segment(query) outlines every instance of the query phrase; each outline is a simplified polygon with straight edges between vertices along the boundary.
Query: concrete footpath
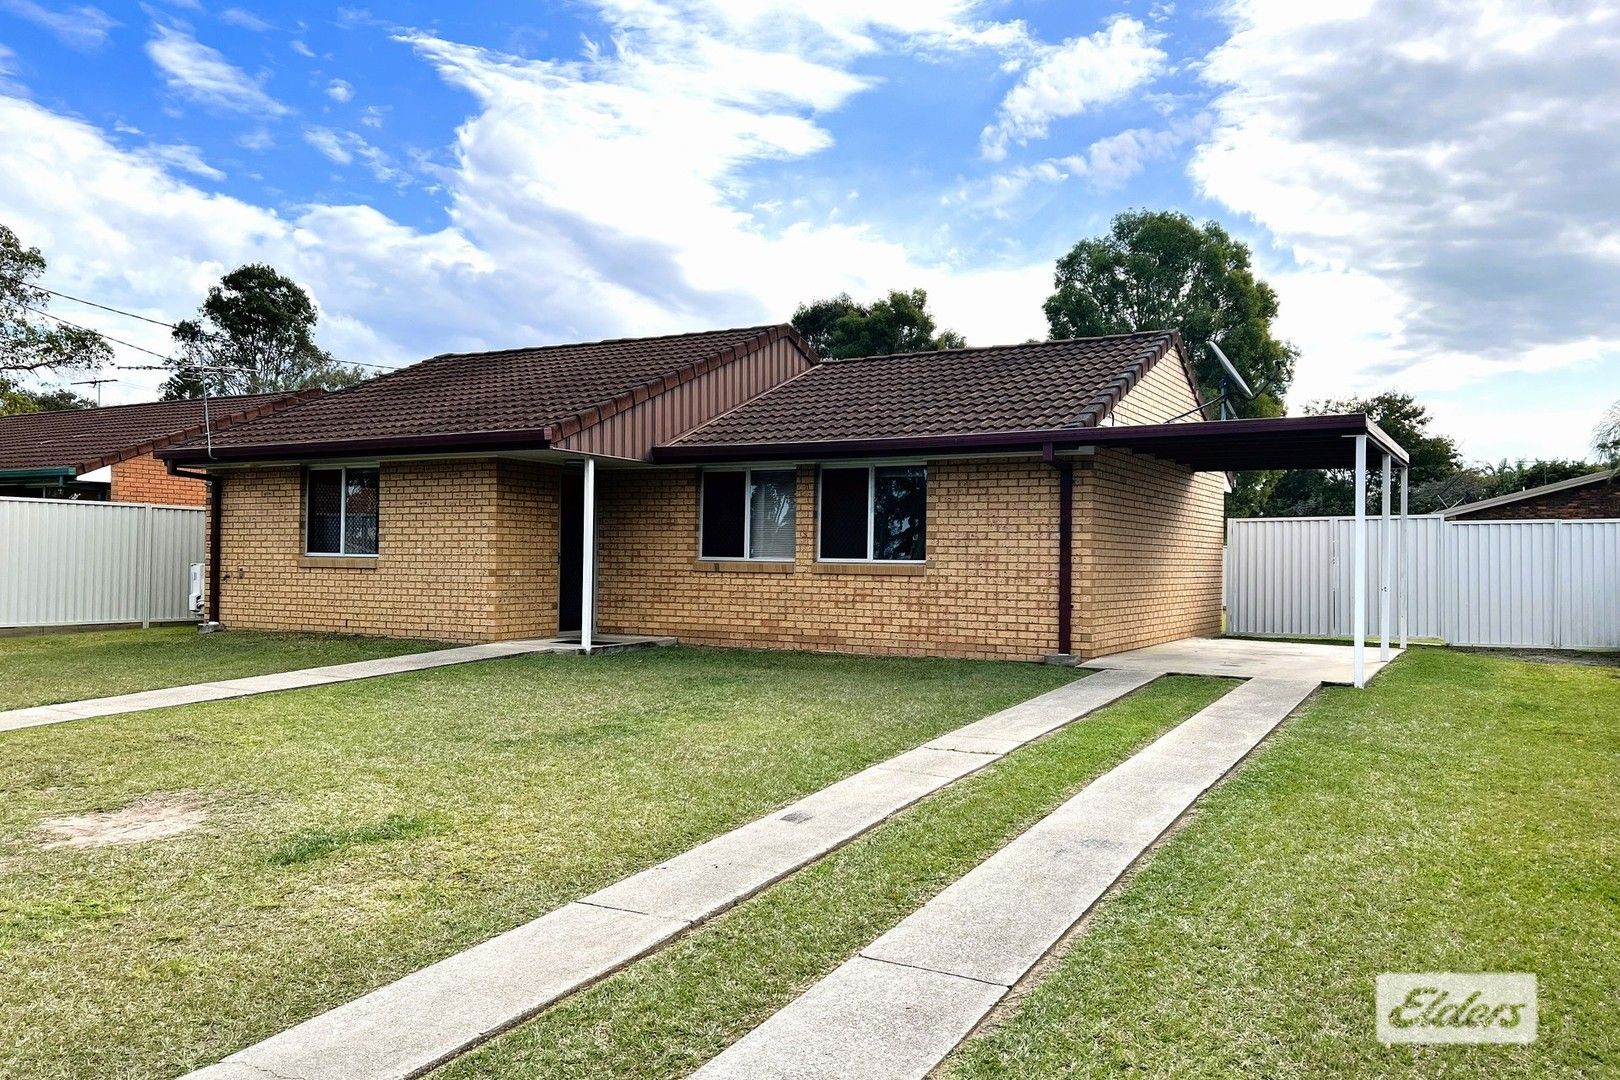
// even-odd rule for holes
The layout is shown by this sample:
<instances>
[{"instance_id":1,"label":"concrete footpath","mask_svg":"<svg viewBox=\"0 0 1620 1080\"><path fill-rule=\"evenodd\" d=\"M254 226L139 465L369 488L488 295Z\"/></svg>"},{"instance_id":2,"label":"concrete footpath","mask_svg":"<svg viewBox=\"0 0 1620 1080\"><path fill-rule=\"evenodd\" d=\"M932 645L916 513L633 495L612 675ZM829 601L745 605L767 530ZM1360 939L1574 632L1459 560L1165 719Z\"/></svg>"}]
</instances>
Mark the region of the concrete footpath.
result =
<instances>
[{"instance_id":1,"label":"concrete footpath","mask_svg":"<svg viewBox=\"0 0 1620 1080\"><path fill-rule=\"evenodd\" d=\"M673 938L850 841L921 798L983 768L1017 748L1122 697L1157 678L1156 672L1105 672L1086 677L975 722L858 773L702 845L283 1032L190 1075L193 1080L398 1080L419 1076L656 949Z\"/></svg>"},{"instance_id":2,"label":"concrete footpath","mask_svg":"<svg viewBox=\"0 0 1620 1080\"><path fill-rule=\"evenodd\" d=\"M1087 787L692 1075L703 1080L920 1080L945 1059L1002 998L1068 932L1122 874L1203 793L1234 767L1320 684L1313 681L1256 678L1241 685Z\"/></svg>"},{"instance_id":3,"label":"concrete footpath","mask_svg":"<svg viewBox=\"0 0 1620 1080\"><path fill-rule=\"evenodd\" d=\"M578 651L554 640L518 640L434 650L307 669L176 687L0 712L0 732L77 720L302 688L505 657L537 653Z\"/></svg>"}]
</instances>

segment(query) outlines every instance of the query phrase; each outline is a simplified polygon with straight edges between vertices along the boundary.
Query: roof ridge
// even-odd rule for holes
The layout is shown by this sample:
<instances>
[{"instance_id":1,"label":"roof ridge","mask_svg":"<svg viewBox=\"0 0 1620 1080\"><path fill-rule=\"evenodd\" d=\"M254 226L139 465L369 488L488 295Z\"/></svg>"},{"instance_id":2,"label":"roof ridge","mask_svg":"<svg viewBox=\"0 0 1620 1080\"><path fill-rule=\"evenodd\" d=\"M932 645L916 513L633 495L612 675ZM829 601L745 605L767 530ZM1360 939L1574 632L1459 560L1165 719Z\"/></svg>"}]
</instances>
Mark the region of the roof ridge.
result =
<instances>
[{"instance_id":1,"label":"roof ridge","mask_svg":"<svg viewBox=\"0 0 1620 1080\"><path fill-rule=\"evenodd\" d=\"M161 406L178 406L201 402L203 398L184 398L180 399L121 403L81 408L52 409L21 413L16 413L1 417L0 420L12 420L27 417L43 417L76 414L95 414L131 408ZM249 394L210 396L207 400L211 403L225 403L252 398L270 398L290 395L299 392L294 390L264 391Z\"/></svg>"},{"instance_id":2,"label":"roof ridge","mask_svg":"<svg viewBox=\"0 0 1620 1080\"><path fill-rule=\"evenodd\" d=\"M561 349L576 349L636 342L653 342L732 333L756 335L769 330L790 325L784 322L777 322L740 327L723 327L719 329L687 331L675 333L638 336L626 336L586 341L553 343L541 345L516 346L498 349L437 353L394 371L402 371L431 361L456 357L495 356L512 353L538 352Z\"/></svg>"},{"instance_id":3,"label":"roof ridge","mask_svg":"<svg viewBox=\"0 0 1620 1080\"><path fill-rule=\"evenodd\" d=\"M1135 338L1151 338L1173 335L1175 330L1126 331L1114 334L979 346L965 346L960 348L925 350L842 358L822 357L822 364L840 364L981 352L1079 344Z\"/></svg>"}]
</instances>

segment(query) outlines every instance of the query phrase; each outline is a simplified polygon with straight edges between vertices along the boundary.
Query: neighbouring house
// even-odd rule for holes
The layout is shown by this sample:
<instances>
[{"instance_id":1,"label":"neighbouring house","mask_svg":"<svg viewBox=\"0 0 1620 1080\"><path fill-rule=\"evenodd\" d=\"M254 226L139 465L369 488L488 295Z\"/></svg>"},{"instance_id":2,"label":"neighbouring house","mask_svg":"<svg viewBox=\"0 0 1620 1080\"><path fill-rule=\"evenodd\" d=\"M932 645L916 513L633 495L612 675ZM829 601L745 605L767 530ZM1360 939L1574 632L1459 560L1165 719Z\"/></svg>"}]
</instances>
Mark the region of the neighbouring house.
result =
<instances>
[{"instance_id":1,"label":"neighbouring house","mask_svg":"<svg viewBox=\"0 0 1620 1080\"><path fill-rule=\"evenodd\" d=\"M1576 519L1620 519L1620 477L1607 469L1493 498L1456 506L1441 512L1447 521L1472 521Z\"/></svg>"},{"instance_id":2,"label":"neighbouring house","mask_svg":"<svg viewBox=\"0 0 1620 1080\"><path fill-rule=\"evenodd\" d=\"M156 453L182 475L204 470L217 488L210 542L209 615L227 626L383 634L470 641L566 635L653 634L704 644L1031 660L1058 654L1088 657L1220 629L1223 499L1228 469L1349 466L1355 447L1405 463L1405 454L1362 415L1207 422L1179 334L1162 332L848 360L820 360L791 326L772 326L437 357L375 379Z\"/></svg>"},{"instance_id":3,"label":"neighbouring house","mask_svg":"<svg viewBox=\"0 0 1620 1080\"><path fill-rule=\"evenodd\" d=\"M192 439L204 433L204 402L198 399L29 413L0 417L0 496L200 505L206 501L206 483L173 475L152 455L155 450ZM211 398L207 403L209 427L218 433L242 421L265 416L312 393L281 393Z\"/></svg>"}]
</instances>

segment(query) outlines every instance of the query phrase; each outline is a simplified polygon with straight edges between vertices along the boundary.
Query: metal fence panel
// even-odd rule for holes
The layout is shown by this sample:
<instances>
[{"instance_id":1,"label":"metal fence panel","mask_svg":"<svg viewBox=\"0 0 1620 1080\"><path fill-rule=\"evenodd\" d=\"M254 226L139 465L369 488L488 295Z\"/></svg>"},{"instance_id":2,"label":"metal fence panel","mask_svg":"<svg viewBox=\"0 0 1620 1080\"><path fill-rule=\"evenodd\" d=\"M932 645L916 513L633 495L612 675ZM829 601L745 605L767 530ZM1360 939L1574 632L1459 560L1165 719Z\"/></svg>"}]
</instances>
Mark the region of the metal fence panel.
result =
<instances>
[{"instance_id":1,"label":"metal fence panel","mask_svg":"<svg viewBox=\"0 0 1620 1080\"><path fill-rule=\"evenodd\" d=\"M0 627L53 626L188 619L189 566L203 560L205 513L201 508L34 499L0 498Z\"/></svg>"},{"instance_id":2,"label":"metal fence panel","mask_svg":"<svg viewBox=\"0 0 1620 1080\"><path fill-rule=\"evenodd\" d=\"M1406 559L1408 636L1461 644L1566 648L1620 648L1620 521L1448 522L1425 514L1391 525L1392 636L1398 635L1401 606L1399 560ZM1228 629L1235 634L1346 637L1352 633L1353 518L1230 520L1225 577ZM1367 607L1369 636L1377 638L1382 559L1386 557L1381 519L1368 519Z\"/></svg>"}]
</instances>

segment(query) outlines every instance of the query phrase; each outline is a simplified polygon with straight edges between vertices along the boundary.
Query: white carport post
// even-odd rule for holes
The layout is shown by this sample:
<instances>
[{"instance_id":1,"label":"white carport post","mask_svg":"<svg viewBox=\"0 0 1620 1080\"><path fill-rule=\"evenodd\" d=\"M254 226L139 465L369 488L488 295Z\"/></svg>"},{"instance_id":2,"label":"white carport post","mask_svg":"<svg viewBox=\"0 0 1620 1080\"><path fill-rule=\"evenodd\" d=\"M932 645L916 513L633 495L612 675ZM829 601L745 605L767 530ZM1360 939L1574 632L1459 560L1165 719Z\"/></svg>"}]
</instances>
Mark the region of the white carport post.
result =
<instances>
[{"instance_id":1,"label":"white carport post","mask_svg":"<svg viewBox=\"0 0 1620 1080\"><path fill-rule=\"evenodd\" d=\"M1366 568L1367 546L1366 519L1367 435L1355 435L1353 499L1354 511L1352 600L1353 624L1353 681L1356 688L1365 687L1366 606Z\"/></svg>"},{"instance_id":2,"label":"white carport post","mask_svg":"<svg viewBox=\"0 0 1620 1080\"><path fill-rule=\"evenodd\" d=\"M1392 456L1387 451L1382 454L1382 489L1380 543L1380 660L1386 662L1390 659L1391 629L1391 575L1396 544L1392 530L1391 505Z\"/></svg>"},{"instance_id":3,"label":"white carport post","mask_svg":"<svg viewBox=\"0 0 1620 1080\"><path fill-rule=\"evenodd\" d=\"M591 653L594 628L595 521L595 459L587 456L584 462L582 504L582 552L580 638L582 652L587 655Z\"/></svg>"},{"instance_id":4,"label":"white carport post","mask_svg":"<svg viewBox=\"0 0 1620 1080\"><path fill-rule=\"evenodd\" d=\"M1403 465L1401 469L1400 528L1401 537L1400 548L1400 568L1398 582L1398 589L1400 601L1399 616L1399 647L1404 651L1408 646L1408 613L1410 604L1408 597L1408 568L1410 564L1409 550L1411 543L1411 535L1408 509L1409 466Z\"/></svg>"}]
</instances>

